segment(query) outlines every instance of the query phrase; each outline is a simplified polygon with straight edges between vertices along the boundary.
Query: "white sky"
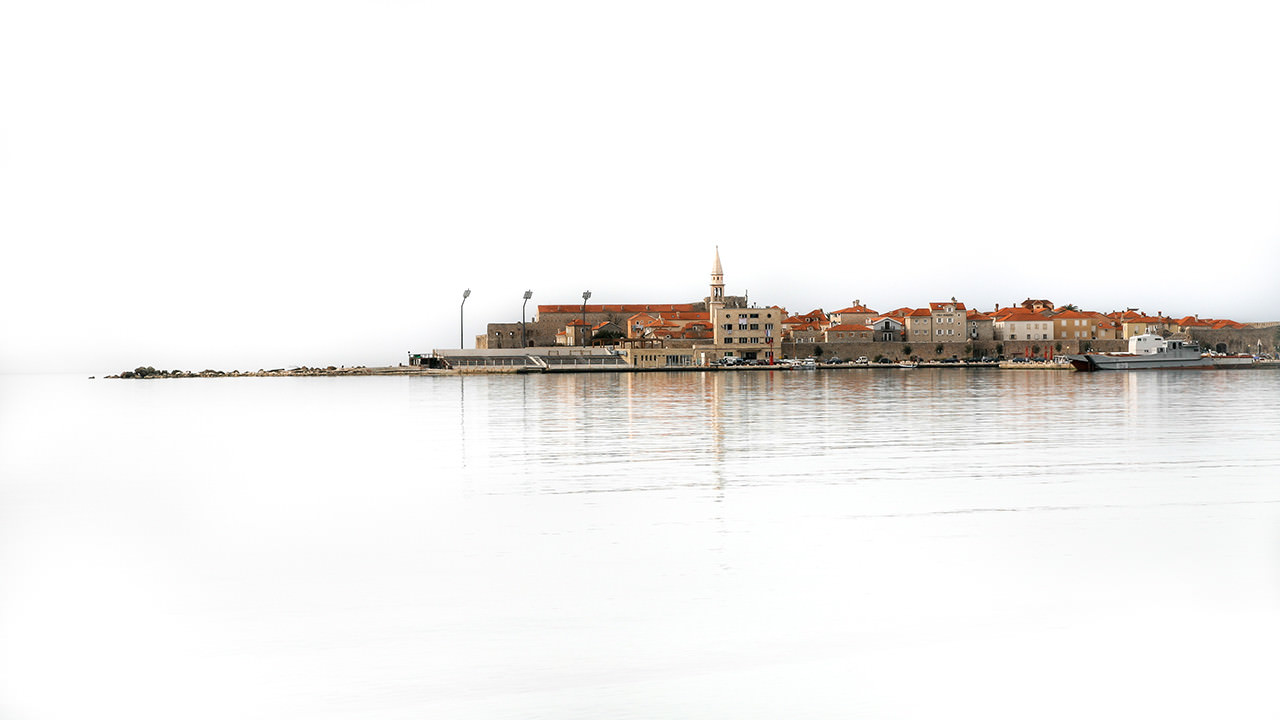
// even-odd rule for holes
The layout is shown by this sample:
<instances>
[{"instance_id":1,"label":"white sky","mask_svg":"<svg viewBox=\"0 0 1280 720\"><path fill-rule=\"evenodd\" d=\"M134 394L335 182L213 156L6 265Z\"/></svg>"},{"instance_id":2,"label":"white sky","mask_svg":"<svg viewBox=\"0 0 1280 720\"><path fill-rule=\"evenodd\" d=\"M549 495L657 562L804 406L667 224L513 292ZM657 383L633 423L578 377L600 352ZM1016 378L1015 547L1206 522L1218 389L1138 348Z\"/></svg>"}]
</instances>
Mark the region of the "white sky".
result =
<instances>
[{"instance_id":1,"label":"white sky","mask_svg":"<svg viewBox=\"0 0 1280 720\"><path fill-rule=\"evenodd\" d=\"M412 351L457 345L461 292L467 287L466 343L490 321L518 321L523 290L535 291L531 304L577 303L586 288L597 302L689 302L705 296L714 245L720 245L729 292L798 311L841 308L856 298L880 310L955 297L982 310L1036 296L1104 311L1124 307L1243 320L1280 319L1280 7L1272 3L834 3L238 1L73 2L11 0L0 5L0 370L113 372L132 367L253 369L294 364L395 364Z\"/></svg>"}]
</instances>

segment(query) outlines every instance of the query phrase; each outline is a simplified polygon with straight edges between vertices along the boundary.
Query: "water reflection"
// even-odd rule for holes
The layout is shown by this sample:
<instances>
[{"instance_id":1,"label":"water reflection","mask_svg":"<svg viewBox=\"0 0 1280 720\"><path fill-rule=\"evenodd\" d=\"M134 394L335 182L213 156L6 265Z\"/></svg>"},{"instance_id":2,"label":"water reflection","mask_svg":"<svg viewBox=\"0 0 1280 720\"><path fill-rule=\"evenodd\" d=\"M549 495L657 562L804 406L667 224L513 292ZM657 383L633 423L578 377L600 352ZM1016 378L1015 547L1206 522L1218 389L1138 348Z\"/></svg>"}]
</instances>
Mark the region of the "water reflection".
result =
<instances>
[{"instance_id":1,"label":"water reflection","mask_svg":"<svg viewBox=\"0 0 1280 720\"><path fill-rule=\"evenodd\" d=\"M1140 478L1162 463L1201 463L1183 450L1204 450L1188 429L1227 421L1238 394L1276 385L1267 375L1245 385L1232 383L1225 373L1104 373L923 370L902 371L585 374L476 377L466 381L481 387L458 407L459 415L483 407L483 428L462 416L464 467L484 492L628 492L690 487L712 490L803 482L843 485L865 483L909 487L930 482L933 492L973 479L1068 484L1142 460L1128 475ZM1167 438L1188 436L1189 446L1168 447ZM1216 440L1222 448L1240 444L1232 436ZM465 432L484 432L483 442L468 439Z\"/></svg>"}]
</instances>

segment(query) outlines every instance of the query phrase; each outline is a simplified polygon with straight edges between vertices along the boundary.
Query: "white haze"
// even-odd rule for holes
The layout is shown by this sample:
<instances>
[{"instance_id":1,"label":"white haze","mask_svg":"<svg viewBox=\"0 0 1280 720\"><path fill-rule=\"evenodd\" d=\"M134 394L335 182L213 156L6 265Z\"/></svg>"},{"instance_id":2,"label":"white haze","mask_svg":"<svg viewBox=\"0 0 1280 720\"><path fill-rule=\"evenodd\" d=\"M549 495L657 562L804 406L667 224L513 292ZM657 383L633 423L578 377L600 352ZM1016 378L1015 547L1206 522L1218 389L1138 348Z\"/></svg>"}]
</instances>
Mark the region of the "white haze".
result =
<instances>
[{"instance_id":1,"label":"white haze","mask_svg":"<svg viewBox=\"0 0 1280 720\"><path fill-rule=\"evenodd\" d=\"M518 321L522 292L532 288L537 303L573 303L589 288L597 302L687 302L704 296L714 247L720 245L730 292L794 310L841 307L856 298L880 310L954 297L983 309L1036 296L1104 311L1122 307L1243 320L1280 319L1280 211L1277 10L1268 2L1203 6L1118 2L1044 6L1021 3L500 3L264 2L7 3L0 11L0 240L0 370L115 371L140 364L183 368L396 363L413 351L458 344L461 291L468 287L465 344L490 321Z\"/></svg>"}]
</instances>

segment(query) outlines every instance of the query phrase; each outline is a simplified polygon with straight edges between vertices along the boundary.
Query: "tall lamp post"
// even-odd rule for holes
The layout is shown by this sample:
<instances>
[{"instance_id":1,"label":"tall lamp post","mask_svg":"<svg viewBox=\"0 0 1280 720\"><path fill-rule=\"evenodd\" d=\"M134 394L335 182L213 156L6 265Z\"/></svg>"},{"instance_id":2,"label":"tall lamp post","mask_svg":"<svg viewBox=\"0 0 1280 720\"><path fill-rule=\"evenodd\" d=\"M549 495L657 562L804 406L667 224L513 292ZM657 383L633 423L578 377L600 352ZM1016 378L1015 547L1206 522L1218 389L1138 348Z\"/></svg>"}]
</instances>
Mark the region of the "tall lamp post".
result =
<instances>
[{"instance_id":1,"label":"tall lamp post","mask_svg":"<svg viewBox=\"0 0 1280 720\"><path fill-rule=\"evenodd\" d=\"M525 310L528 301L532 296L532 290L526 290L523 295L524 302L522 305L522 319L521 323L522 327L522 347L527 347L527 328L525 320Z\"/></svg>"},{"instance_id":2,"label":"tall lamp post","mask_svg":"<svg viewBox=\"0 0 1280 720\"><path fill-rule=\"evenodd\" d=\"M584 291L582 296L583 300L582 311L582 320L583 346L585 347L587 344L585 313L586 304L591 296L591 291Z\"/></svg>"},{"instance_id":3,"label":"tall lamp post","mask_svg":"<svg viewBox=\"0 0 1280 720\"><path fill-rule=\"evenodd\" d=\"M464 333L463 326L464 311L466 299L471 295L471 289L464 290L462 302L460 306L460 349L465 349Z\"/></svg>"}]
</instances>

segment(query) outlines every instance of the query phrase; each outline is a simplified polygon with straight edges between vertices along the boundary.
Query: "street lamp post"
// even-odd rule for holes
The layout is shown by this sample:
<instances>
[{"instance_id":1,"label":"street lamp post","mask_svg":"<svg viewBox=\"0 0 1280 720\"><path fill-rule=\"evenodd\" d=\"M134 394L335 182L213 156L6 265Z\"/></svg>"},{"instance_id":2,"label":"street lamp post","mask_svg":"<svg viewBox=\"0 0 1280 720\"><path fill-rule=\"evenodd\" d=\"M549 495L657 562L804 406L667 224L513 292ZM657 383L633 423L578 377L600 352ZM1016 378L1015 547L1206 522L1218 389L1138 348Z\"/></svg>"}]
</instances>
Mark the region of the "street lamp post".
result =
<instances>
[{"instance_id":1,"label":"street lamp post","mask_svg":"<svg viewBox=\"0 0 1280 720\"><path fill-rule=\"evenodd\" d=\"M585 312L586 304L591 296L591 291L584 291L582 296L583 300L582 311L582 326L581 330L583 334L583 343L584 348L587 344Z\"/></svg>"},{"instance_id":2,"label":"street lamp post","mask_svg":"<svg viewBox=\"0 0 1280 720\"><path fill-rule=\"evenodd\" d=\"M460 349L465 349L464 332L463 325L464 311L466 299L471 295L471 289L465 289L462 298L462 302L460 306Z\"/></svg>"},{"instance_id":3,"label":"street lamp post","mask_svg":"<svg viewBox=\"0 0 1280 720\"><path fill-rule=\"evenodd\" d=\"M524 302L522 305L522 319L521 323L522 327L522 347L527 347L527 328L525 320L525 310L528 301L532 296L532 290L526 290L523 295Z\"/></svg>"}]
</instances>

